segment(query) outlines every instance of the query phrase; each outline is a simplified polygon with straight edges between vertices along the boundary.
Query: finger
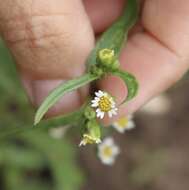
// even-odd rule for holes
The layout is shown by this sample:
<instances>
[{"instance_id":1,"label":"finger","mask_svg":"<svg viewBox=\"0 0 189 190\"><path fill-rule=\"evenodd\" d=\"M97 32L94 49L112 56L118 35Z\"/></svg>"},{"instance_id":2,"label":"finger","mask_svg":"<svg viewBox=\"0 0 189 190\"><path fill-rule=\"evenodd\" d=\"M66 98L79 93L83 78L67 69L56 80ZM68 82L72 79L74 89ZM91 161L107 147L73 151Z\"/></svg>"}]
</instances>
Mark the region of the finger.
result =
<instances>
[{"instance_id":1,"label":"finger","mask_svg":"<svg viewBox=\"0 0 189 190\"><path fill-rule=\"evenodd\" d=\"M123 10L125 2L125 0L94 0L96 1L90 0L83 0L84 5L87 13L89 17L94 30L96 34L98 34L102 32L114 22L121 14Z\"/></svg>"},{"instance_id":2,"label":"finger","mask_svg":"<svg viewBox=\"0 0 189 190\"><path fill-rule=\"evenodd\" d=\"M40 105L41 103L47 95L51 91L58 86L58 85L63 84L67 81L65 80L39 80L33 80L29 79L25 76L22 76L22 81L23 85L27 91L28 94L30 98L31 103L34 105ZM52 108L48 111L47 116L55 116L59 114L64 114L68 112L74 111L74 110L79 108L82 102L84 102L86 95L87 97L88 92L88 88L84 87L79 90L75 91L73 91L67 94L56 103Z\"/></svg>"},{"instance_id":3,"label":"finger","mask_svg":"<svg viewBox=\"0 0 189 190\"><path fill-rule=\"evenodd\" d=\"M189 40L188 36L189 32L189 26L187 23L189 16L189 4L184 1L180 1L178 6L175 0L164 1L162 0L149 0L151 1L146 1L142 21L144 29L144 32L140 32L131 36L126 47L124 48L120 59L123 69L133 73L137 78L140 84L138 96L125 106L120 107L118 117L111 120L106 118L105 122L108 123L124 115L135 111L151 98L164 90L181 78L188 68L189 66L188 62L189 56ZM122 101L126 95L125 87L123 83L119 78L109 77L101 82L100 87L109 92L116 97L118 102Z\"/></svg>"},{"instance_id":4,"label":"finger","mask_svg":"<svg viewBox=\"0 0 189 190\"><path fill-rule=\"evenodd\" d=\"M55 0L49 0L45 1L41 0L36 0L32 1L28 0L23 1L19 0L11 1L13 0L0 0L0 31L3 37L11 51L16 61L18 67L23 76L25 85L36 103L40 103L50 90L58 84L60 80L64 81L74 77L79 76L85 71L85 60L94 45L94 41L93 32L83 6L81 2L77 0L67 0L63 1ZM75 105L80 104L81 97L78 97L78 92L74 92L75 94L69 100L77 103L69 105L73 110ZM65 98L63 103L68 102L68 98Z\"/></svg>"}]
</instances>

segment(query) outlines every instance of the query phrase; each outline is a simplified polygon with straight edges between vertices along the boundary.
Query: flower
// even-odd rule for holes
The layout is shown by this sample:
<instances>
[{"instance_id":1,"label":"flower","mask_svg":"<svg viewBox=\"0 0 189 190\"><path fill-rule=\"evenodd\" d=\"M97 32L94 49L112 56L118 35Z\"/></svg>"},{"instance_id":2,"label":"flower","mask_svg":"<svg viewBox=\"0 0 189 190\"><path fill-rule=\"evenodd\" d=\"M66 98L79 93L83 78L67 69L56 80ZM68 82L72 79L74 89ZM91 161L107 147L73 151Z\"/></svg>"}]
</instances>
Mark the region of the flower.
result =
<instances>
[{"instance_id":1,"label":"flower","mask_svg":"<svg viewBox=\"0 0 189 190\"><path fill-rule=\"evenodd\" d=\"M101 135L100 126L96 120L97 119L93 119L93 120L88 121L85 127L85 131L83 135L83 138L80 143L79 146L85 146L87 144L95 144L95 143L97 144L101 142L100 137L101 139Z\"/></svg>"},{"instance_id":2,"label":"flower","mask_svg":"<svg viewBox=\"0 0 189 190\"><path fill-rule=\"evenodd\" d=\"M98 145L98 156L102 162L103 163L107 165L112 165L114 163L117 156L120 152L120 151L119 147L115 144L113 138L109 137L108 137L104 139L102 143Z\"/></svg>"},{"instance_id":3,"label":"flower","mask_svg":"<svg viewBox=\"0 0 189 190\"><path fill-rule=\"evenodd\" d=\"M94 144L94 143L98 144L102 141L98 138L93 137L88 134L84 134L83 137L83 138L80 143L79 146L85 146L87 144Z\"/></svg>"},{"instance_id":4,"label":"flower","mask_svg":"<svg viewBox=\"0 0 189 190\"><path fill-rule=\"evenodd\" d=\"M112 126L118 131L118 132L123 133L127 130L130 130L134 128L135 126L135 124L133 120L132 121L132 116L130 115L123 117L118 120L115 122L114 122Z\"/></svg>"},{"instance_id":5,"label":"flower","mask_svg":"<svg viewBox=\"0 0 189 190\"><path fill-rule=\"evenodd\" d=\"M102 120L106 112L107 114L108 112L108 116L111 117L112 117L112 116L117 114L117 108L115 106L115 101L114 101L112 96L111 96L107 93L100 90L97 92L95 92L96 97L90 102L92 102L91 107L97 108L96 109L97 117L101 118Z\"/></svg>"}]
</instances>

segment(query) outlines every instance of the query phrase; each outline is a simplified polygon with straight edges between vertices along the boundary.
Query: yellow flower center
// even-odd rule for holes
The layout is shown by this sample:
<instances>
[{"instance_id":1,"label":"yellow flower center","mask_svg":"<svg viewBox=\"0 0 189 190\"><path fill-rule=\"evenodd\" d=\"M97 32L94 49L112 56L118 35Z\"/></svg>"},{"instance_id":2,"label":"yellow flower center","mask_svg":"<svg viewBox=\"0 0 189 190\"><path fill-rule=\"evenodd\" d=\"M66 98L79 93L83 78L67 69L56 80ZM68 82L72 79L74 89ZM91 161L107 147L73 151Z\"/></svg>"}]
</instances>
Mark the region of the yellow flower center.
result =
<instances>
[{"instance_id":1,"label":"yellow flower center","mask_svg":"<svg viewBox=\"0 0 189 190\"><path fill-rule=\"evenodd\" d=\"M119 127L121 128L125 128L128 124L128 119L125 117L121 118L117 121Z\"/></svg>"},{"instance_id":2,"label":"yellow flower center","mask_svg":"<svg viewBox=\"0 0 189 190\"><path fill-rule=\"evenodd\" d=\"M101 51L100 49L99 56L100 60L104 63L107 64L111 64L114 59L113 60L114 56L114 50L108 49L102 49Z\"/></svg>"},{"instance_id":3,"label":"yellow flower center","mask_svg":"<svg viewBox=\"0 0 189 190\"><path fill-rule=\"evenodd\" d=\"M99 107L101 111L106 112L110 111L112 108L112 103L109 97L107 96L102 96L99 101Z\"/></svg>"},{"instance_id":4,"label":"yellow flower center","mask_svg":"<svg viewBox=\"0 0 189 190\"><path fill-rule=\"evenodd\" d=\"M111 157L112 155L112 148L108 146L107 146L105 147L104 147L103 151L103 155L106 157Z\"/></svg>"}]
</instances>

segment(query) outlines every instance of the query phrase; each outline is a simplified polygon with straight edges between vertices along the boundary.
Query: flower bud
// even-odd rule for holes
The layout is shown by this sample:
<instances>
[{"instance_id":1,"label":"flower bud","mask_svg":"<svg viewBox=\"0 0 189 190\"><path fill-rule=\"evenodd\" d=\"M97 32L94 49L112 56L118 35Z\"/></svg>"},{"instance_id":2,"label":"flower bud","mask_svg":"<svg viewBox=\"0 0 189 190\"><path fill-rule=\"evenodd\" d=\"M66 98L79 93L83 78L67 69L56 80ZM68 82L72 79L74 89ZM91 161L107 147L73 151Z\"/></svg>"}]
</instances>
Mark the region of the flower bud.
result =
<instances>
[{"instance_id":1,"label":"flower bud","mask_svg":"<svg viewBox=\"0 0 189 190\"><path fill-rule=\"evenodd\" d=\"M83 134L83 138L79 145L80 146L84 145L85 146L87 144L95 144L95 143L97 144L101 142L100 138L101 136L100 127L96 120L92 120L88 121L86 128L87 128L87 129L86 133Z\"/></svg>"},{"instance_id":2,"label":"flower bud","mask_svg":"<svg viewBox=\"0 0 189 190\"><path fill-rule=\"evenodd\" d=\"M84 114L87 119L90 120L94 119L96 116L96 114L94 110L89 106L85 109L85 110Z\"/></svg>"},{"instance_id":3,"label":"flower bud","mask_svg":"<svg viewBox=\"0 0 189 190\"><path fill-rule=\"evenodd\" d=\"M118 69L120 65L118 59L117 61L117 56L116 58L114 50L108 49L103 49L99 51L97 61L98 62L108 70L110 70L110 71Z\"/></svg>"},{"instance_id":4,"label":"flower bud","mask_svg":"<svg viewBox=\"0 0 189 190\"><path fill-rule=\"evenodd\" d=\"M105 65L111 65L114 61L115 56L114 51L115 50L107 49L103 49L99 51L98 58L101 63Z\"/></svg>"}]
</instances>

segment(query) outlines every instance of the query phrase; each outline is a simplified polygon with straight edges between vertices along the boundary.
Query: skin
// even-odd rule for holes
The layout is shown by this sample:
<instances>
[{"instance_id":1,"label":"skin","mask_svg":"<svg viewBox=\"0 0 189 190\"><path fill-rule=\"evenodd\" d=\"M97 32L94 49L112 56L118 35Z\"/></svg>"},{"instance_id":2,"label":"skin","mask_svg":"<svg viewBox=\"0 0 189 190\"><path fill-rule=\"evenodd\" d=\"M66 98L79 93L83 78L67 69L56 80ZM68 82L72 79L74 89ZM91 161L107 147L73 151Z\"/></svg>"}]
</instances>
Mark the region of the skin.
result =
<instances>
[{"instance_id":1,"label":"skin","mask_svg":"<svg viewBox=\"0 0 189 190\"><path fill-rule=\"evenodd\" d=\"M24 86L33 104L39 105L49 91L55 87L61 82L83 74L85 70L85 61L89 53L94 46L96 37L101 33L120 15L124 5L124 0L63 0L0 0L0 32L15 59ZM140 82L140 89L137 97L126 106L122 106L117 117L134 112L150 99L165 90L181 78L187 70L189 66L189 2L184 0L176 1L178 0L146 0L141 3L141 16L137 25L130 35L128 42L123 49L120 59L122 68L134 74ZM50 110L49 115L55 115L72 111L79 107L88 94L88 88L86 87L80 90L72 92L64 97L54 108ZM114 77L109 77L99 82L99 88L106 90L117 98L118 103L122 101L126 94L126 89L122 81ZM111 122L107 117L104 122Z\"/></svg>"}]
</instances>

